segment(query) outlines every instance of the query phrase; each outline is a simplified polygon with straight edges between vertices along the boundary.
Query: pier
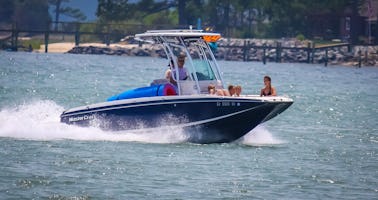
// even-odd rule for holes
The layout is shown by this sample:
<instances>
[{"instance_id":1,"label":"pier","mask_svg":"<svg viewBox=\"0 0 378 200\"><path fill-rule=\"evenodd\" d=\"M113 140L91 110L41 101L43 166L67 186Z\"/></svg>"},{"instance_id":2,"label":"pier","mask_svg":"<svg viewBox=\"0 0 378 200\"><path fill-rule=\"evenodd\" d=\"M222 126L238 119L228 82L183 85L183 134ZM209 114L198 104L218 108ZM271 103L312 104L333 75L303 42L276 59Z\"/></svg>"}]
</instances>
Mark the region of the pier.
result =
<instances>
[{"instance_id":1,"label":"pier","mask_svg":"<svg viewBox=\"0 0 378 200\"><path fill-rule=\"evenodd\" d=\"M329 57L328 52L332 49L338 49L342 48L346 49L347 53L351 53L352 49L352 45L349 43L342 43L323 45L316 45L312 42L308 42L307 47L293 47L283 46L281 42L278 42L274 45L269 45L265 44L259 45L251 44L249 40L245 40L243 45L220 45L219 48L225 48L231 50L235 48L241 50L242 54L242 61L256 61L261 60L265 65L268 60L275 62L281 62L283 58L283 54L285 51L300 52L305 53L306 59L300 58L299 62L314 63L314 58L316 57L316 53L320 52L324 52L324 57L323 59L326 67L328 65ZM251 58L251 51L262 51L262 55L261 58ZM227 56L225 59L228 60ZM240 52L239 50L235 52Z\"/></svg>"},{"instance_id":2,"label":"pier","mask_svg":"<svg viewBox=\"0 0 378 200\"><path fill-rule=\"evenodd\" d=\"M149 27L141 24L112 24L90 23L68 22L47 22L45 28L35 29L23 29L22 27L18 27L17 24L12 24L5 28L0 28L0 42L2 41L11 40L11 51L17 51L19 47L19 37L27 35L36 35L43 36L44 40L45 48L45 52L48 53L48 45L51 40L51 35L69 35L74 36L75 45L78 46L81 42L81 37L87 35L96 37L103 42L108 45L112 42L112 40L120 39L128 35L133 35L144 31L149 28L159 29L168 28L163 25L157 25L153 27Z\"/></svg>"}]
</instances>

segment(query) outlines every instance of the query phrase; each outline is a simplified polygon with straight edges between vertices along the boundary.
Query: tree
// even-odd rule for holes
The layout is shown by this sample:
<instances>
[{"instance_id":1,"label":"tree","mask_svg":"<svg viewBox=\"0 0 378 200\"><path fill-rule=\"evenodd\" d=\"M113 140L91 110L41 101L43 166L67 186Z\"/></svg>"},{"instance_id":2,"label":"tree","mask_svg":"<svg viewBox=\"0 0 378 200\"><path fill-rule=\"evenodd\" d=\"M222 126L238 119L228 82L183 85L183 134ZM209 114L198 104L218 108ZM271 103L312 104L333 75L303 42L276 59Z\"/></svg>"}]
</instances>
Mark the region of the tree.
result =
<instances>
[{"instance_id":1,"label":"tree","mask_svg":"<svg viewBox=\"0 0 378 200\"><path fill-rule=\"evenodd\" d=\"M13 10L12 21L17 24L18 28L23 29L45 29L48 21L50 21L50 17L48 11L48 5L47 0L27 0L29 1L21 0L14 0L12 6L13 6Z\"/></svg>"},{"instance_id":2,"label":"tree","mask_svg":"<svg viewBox=\"0 0 378 200\"><path fill-rule=\"evenodd\" d=\"M14 13L14 1L12 0L1 0L0 3L0 24L3 23L10 23L12 21L12 17Z\"/></svg>"},{"instance_id":3,"label":"tree","mask_svg":"<svg viewBox=\"0 0 378 200\"><path fill-rule=\"evenodd\" d=\"M128 0L98 0L98 5L97 9L96 14L100 21L119 21L124 20L133 16L135 9L135 5L130 4L129 5Z\"/></svg>"},{"instance_id":4,"label":"tree","mask_svg":"<svg viewBox=\"0 0 378 200\"><path fill-rule=\"evenodd\" d=\"M55 24L55 29L57 29L59 21L60 16L61 14L64 15L71 17L79 21L82 21L86 19L86 16L79 10L81 9L70 8L72 7L65 7L61 5L64 3L70 2L70 0L48 0L49 4L55 7L54 11L55 13L55 20L56 26Z\"/></svg>"},{"instance_id":5,"label":"tree","mask_svg":"<svg viewBox=\"0 0 378 200\"><path fill-rule=\"evenodd\" d=\"M201 18L204 27L209 26L220 32L226 36L249 37L253 36L258 37L293 37L300 34L310 37L313 30L312 22L320 16L326 19L328 23L322 23L324 31L328 30L335 33L339 31L340 23L340 19L347 6L357 9L359 4L367 0L335 0L319 1L297 0L282 1L276 0L255 0L251 1L239 0L142 0L137 1L119 0L98 0L98 4L97 15L101 21L136 21L142 23L158 24L169 23L173 26L177 25L176 22L181 26L195 25L198 18ZM177 20L171 19L177 16Z\"/></svg>"}]
</instances>

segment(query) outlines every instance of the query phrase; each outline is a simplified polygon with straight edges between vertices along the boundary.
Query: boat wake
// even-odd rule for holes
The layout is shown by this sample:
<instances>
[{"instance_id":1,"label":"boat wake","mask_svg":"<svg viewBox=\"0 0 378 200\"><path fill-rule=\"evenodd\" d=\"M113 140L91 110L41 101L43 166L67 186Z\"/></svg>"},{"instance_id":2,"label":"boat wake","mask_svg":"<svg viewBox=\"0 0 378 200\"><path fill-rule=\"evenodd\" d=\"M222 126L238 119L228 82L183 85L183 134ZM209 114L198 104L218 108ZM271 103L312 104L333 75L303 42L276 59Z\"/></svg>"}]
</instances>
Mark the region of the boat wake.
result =
<instances>
[{"instance_id":1,"label":"boat wake","mask_svg":"<svg viewBox=\"0 0 378 200\"><path fill-rule=\"evenodd\" d=\"M274 146L286 143L286 142L273 136L273 134L262 124L263 125L259 125L247 134L238 140L236 142L240 144L252 146Z\"/></svg>"},{"instance_id":2,"label":"boat wake","mask_svg":"<svg viewBox=\"0 0 378 200\"><path fill-rule=\"evenodd\" d=\"M41 100L27 103L11 108L2 108L0 111L0 137L4 137L29 140L40 140L44 141L65 139L91 141L124 141L131 142L154 143L185 143L190 136L181 129L168 127L155 129L139 129L136 131L119 131L115 132L109 131L104 131L95 127L81 127L69 125L60 122L60 115L64 109L63 107L50 100ZM263 126L258 126L249 133L236 142L244 145L259 146L275 145L285 143L273 137L271 133Z\"/></svg>"},{"instance_id":3,"label":"boat wake","mask_svg":"<svg viewBox=\"0 0 378 200\"><path fill-rule=\"evenodd\" d=\"M182 130L155 129L154 131L148 131L138 130L138 132L108 132L95 127L81 127L69 125L60 122L60 115L64 109L53 101L43 100L17 106L17 107L5 109L1 109L0 114L0 137L5 137L30 140L42 140L42 141L67 139L76 140L99 141L122 141L154 143L180 143L185 142L187 137Z\"/></svg>"}]
</instances>

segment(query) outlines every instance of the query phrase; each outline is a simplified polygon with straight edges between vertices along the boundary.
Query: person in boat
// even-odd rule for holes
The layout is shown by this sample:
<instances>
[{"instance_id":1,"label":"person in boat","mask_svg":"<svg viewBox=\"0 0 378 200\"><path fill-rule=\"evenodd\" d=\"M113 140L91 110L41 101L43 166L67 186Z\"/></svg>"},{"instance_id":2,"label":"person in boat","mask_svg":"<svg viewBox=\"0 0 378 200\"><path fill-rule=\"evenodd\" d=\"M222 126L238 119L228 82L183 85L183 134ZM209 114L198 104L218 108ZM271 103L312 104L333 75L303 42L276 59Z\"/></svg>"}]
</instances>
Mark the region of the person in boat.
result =
<instances>
[{"instance_id":1,"label":"person in boat","mask_svg":"<svg viewBox=\"0 0 378 200\"><path fill-rule=\"evenodd\" d=\"M213 95L224 96L224 94L222 90L217 90L215 86L216 85L210 84L208 87L208 91L210 95Z\"/></svg>"},{"instance_id":2,"label":"person in boat","mask_svg":"<svg viewBox=\"0 0 378 200\"><path fill-rule=\"evenodd\" d=\"M235 96L239 97L241 93L242 90L240 85L238 85L234 87L235 89Z\"/></svg>"},{"instance_id":3,"label":"person in boat","mask_svg":"<svg viewBox=\"0 0 378 200\"><path fill-rule=\"evenodd\" d=\"M228 86L228 91L230 95L230 96L234 96L235 94L235 86L231 85Z\"/></svg>"},{"instance_id":4,"label":"person in boat","mask_svg":"<svg viewBox=\"0 0 378 200\"><path fill-rule=\"evenodd\" d=\"M210 95L225 96L230 96L229 92L227 90L223 89L218 89L214 86L216 85L210 84L208 87L208 91Z\"/></svg>"},{"instance_id":5,"label":"person in boat","mask_svg":"<svg viewBox=\"0 0 378 200\"><path fill-rule=\"evenodd\" d=\"M184 54L180 54L177 58L177 62L178 68L173 67L173 68L171 72L171 76L173 76L176 80L176 70L178 70L179 77L178 80L186 80L188 77L186 68L184 67L185 61L186 56Z\"/></svg>"},{"instance_id":6,"label":"person in boat","mask_svg":"<svg viewBox=\"0 0 378 200\"><path fill-rule=\"evenodd\" d=\"M277 94L276 95L276 90L271 84L271 78L269 76L265 76L264 79L264 83L265 87L261 89L260 96L276 96Z\"/></svg>"},{"instance_id":7,"label":"person in boat","mask_svg":"<svg viewBox=\"0 0 378 200\"><path fill-rule=\"evenodd\" d=\"M170 79L171 75L171 71L170 69L172 65L172 68L174 64L172 59L170 62L170 64L168 64L168 68L169 67L166 71L165 74L165 78L163 79L157 79L153 80L150 84L151 86L156 85L160 85L170 83L172 83Z\"/></svg>"},{"instance_id":8,"label":"person in boat","mask_svg":"<svg viewBox=\"0 0 378 200\"><path fill-rule=\"evenodd\" d=\"M185 80L188 78L188 74L186 69L184 66L185 62L185 58L186 56L184 54L180 54L177 58L177 63L178 67L176 68L172 60L171 61L170 67L171 67L169 71L167 71L165 75L166 77L172 84L177 85L176 79L177 81L176 75L177 77L176 72L177 74L176 70L178 70L179 77L178 80Z\"/></svg>"},{"instance_id":9,"label":"person in boat","mask_svg":"<svg viewBox=\"0 0 378 200\"><path fill-rule=\"evenodd\" d=\"M165 79L169 81L170 82L171 82L171 78L172 80L171 75L171 69L175 68L174 67L174 63L172 59L170 60L170 64L168 64L168 67L170 67L166 70L165 75Z\"/></svg>"}]
</instances>

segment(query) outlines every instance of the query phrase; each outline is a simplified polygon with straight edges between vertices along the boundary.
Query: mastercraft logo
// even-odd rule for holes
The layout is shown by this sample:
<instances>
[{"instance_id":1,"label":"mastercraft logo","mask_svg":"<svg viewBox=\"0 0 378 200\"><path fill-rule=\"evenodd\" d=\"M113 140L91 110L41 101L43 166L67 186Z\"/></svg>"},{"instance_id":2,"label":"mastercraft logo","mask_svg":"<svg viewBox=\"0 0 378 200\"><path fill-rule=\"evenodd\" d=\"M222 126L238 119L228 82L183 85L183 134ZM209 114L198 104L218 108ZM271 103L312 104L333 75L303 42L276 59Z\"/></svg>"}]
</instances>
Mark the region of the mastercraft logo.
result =
<instances>
[{"instance_id":1,"label":"mastercraft logo","mask_svg":"<svg viewBox=\"0 0 378 200\"><path fill-rule=\"evenodd\" d=\"M86 120L94 119L94 115L82 115L84 116L71 117L69 118L69 122L74 122Z\"/></svg>"}]
</instances>

